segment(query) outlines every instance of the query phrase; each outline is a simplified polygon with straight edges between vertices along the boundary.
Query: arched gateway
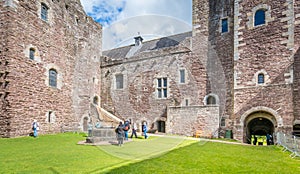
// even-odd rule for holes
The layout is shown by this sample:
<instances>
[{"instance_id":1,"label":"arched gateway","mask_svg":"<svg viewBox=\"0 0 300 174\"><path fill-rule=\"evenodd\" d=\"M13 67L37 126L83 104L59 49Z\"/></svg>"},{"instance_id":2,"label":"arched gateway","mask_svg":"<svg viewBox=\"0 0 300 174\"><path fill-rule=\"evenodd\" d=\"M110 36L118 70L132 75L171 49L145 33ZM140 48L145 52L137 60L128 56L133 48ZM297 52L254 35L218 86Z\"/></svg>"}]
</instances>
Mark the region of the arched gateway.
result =
<instances>
[{"instance_id":1,"label":"arched gateway","mask_svg":"<svg viewBox=\"0 0 300 174\"><path fill-rule=\"evenodd\" d=\"M282 126L281 119L277 112L269 108L263 107L256 107L258 108L253 108L244 113L241 118L241 122L243 127L243 142L251 144L251 137L255 135L264 136L268 134L273 136L274 138L274 133L275 133L278 127Z\"/></svg>"}]
</instances>

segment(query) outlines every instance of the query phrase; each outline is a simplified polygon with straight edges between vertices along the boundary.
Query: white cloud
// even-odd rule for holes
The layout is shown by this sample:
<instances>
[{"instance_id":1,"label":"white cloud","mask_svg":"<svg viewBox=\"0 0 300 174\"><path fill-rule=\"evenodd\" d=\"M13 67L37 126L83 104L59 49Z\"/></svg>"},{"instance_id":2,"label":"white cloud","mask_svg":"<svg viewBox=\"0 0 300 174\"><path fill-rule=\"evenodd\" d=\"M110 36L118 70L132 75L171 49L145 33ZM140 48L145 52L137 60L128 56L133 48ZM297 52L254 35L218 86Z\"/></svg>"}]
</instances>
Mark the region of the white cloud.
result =
<instances>
[{"instance_id":1,"label":"white cloud","mask_svg":"<svg viewBox=\"0 0 300 174\"><path fill-rule=\"evenodd\" d=\"M103 38L103 49L106 50L118 46L122 46L128 44L133 43L133 37L137 36L137 33L140 32L142 37L146 40L152 39L156 37L168 36L191 30L192 14L192 0L120 0L81 0L82 3L86 12L96 20L104 25Z\"/></svg>"}]
</instances>

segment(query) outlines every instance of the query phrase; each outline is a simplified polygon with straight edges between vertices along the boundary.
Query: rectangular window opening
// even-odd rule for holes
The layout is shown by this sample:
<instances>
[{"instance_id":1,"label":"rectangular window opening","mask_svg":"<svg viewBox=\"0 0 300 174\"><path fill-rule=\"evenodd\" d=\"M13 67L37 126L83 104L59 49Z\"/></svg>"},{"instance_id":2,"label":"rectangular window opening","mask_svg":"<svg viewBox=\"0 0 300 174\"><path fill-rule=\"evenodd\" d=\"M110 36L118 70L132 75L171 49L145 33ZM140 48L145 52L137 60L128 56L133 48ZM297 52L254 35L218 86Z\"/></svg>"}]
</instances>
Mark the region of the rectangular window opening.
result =
<instances>
[{"instance_id":1,"label":"rectangular window opening","mask_svg":"<svg viewBox=\"0 0 300 174\"><path fill-rule=\"evenodd\" d=\"M124 86L123 85L124 82L122 81L124 81L123 76L122 74L118 74L120 75L116 75L116 89L123 89Z\"/></svg>"},{"instance_id":2,"label":"rectangular window opening","mask_svg":"<svg viewBox=\"0 0 300 174\"><path fill-rule=\"evenodd\" d=\"M158 98L167 98L168 96L167 85L168 87L167 82L167 78L158 78L157 81L157 92Z\"/></svg>"},{"instance_id":3,"label":"rectangular window opening","mask_svg":"<svg viewBox=\"0 0 300 174\"><path fill-rule=\"evenodd\" d=\"M185 70L180 70L180 83L185 83Z\"/></svg>"},{"instance_id":4,"label":"rectangular window opening","mask_svg":"<svg viewBox=\"0 0 300 174\"><path fill-rule=\"evenodd\" d=\"M222 18L221 25L221 32L224 33L228 32L228 18L224 18L223 20Z\"/></svg>"}]
</instances>

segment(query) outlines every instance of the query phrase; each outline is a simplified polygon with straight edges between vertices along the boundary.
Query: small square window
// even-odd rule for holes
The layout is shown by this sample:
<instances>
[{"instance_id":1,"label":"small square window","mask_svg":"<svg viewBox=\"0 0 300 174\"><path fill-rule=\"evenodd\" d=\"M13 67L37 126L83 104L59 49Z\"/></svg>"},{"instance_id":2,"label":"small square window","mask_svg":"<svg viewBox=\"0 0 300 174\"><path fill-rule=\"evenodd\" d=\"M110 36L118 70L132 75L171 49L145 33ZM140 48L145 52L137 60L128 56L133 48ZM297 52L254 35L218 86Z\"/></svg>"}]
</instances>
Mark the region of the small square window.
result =
<instances>
[{"instance_id":1,"label":"small square window","mask_svg":"<svg viewBox=\"0 0 300 174\"><path fill-rule=\"evenodd\" d=\"M222 18L221 25L221 32L224 33L228 32L228 18L224 18L223 20Z\"/></svg>"}]
</instances>

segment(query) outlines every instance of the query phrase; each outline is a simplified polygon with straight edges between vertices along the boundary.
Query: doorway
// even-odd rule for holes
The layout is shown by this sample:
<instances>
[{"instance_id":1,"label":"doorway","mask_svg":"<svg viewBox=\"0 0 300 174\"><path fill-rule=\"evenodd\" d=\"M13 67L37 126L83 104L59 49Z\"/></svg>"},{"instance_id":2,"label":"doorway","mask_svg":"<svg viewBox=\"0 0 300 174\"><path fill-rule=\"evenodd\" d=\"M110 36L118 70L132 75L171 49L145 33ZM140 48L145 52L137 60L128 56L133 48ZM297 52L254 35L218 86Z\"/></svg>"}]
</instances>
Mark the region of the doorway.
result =
<instances>
[{"instance_id":1,"label":"doorway","mask_svg":"<svg viewBox=\"0 0 300 174\"><path fill-rule=\"evenodd\" d=\"M268 113L264 112L257 112L248 116L245 122L245 128L244 130L246 133L244 140L245 143L256 145L268 145L273 144L274 140L274 134L276 122L274 116Z\"/></svg>"},{"instance_id":2,"label":"doorway","mask_svg":"<svg viewBox=\"0 0 300 174\"><path fill-rule=\"evenodd\" d=\"M158 132L165 133L165 121L157 121L157 124Z\"/></svg>"}]
</instances>

